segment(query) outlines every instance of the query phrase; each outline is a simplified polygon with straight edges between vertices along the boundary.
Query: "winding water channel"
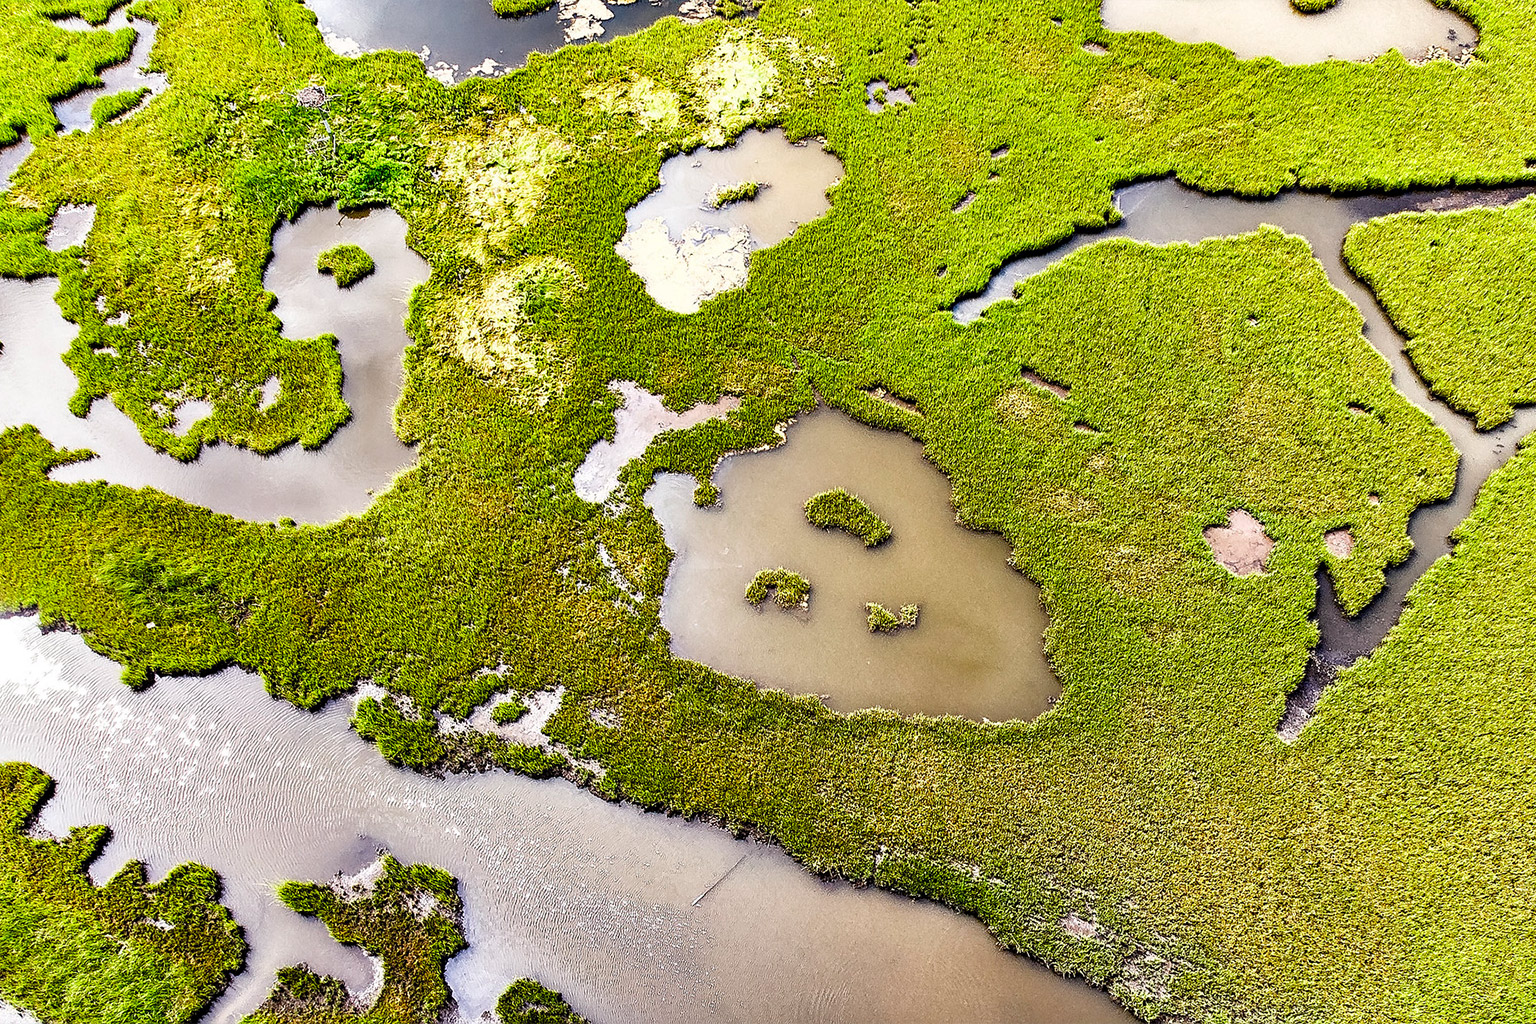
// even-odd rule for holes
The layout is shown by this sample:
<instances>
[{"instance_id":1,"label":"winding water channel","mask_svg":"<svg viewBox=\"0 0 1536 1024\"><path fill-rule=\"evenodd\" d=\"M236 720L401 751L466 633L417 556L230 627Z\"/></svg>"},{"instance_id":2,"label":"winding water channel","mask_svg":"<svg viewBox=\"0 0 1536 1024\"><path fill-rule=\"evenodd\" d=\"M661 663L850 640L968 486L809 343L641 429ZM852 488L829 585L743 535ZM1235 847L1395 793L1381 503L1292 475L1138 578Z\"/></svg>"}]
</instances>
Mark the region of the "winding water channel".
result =
<instances>
[{"instance_id":1,"label":"winding water channel","mask_svg":"<svg viewBox=\"0 0 1536 1024\"><path fill-rule=\"evenodd\" d=\"M1340 670L1373 651L1400 617L1406 593L1436 559L1452 550L1449 534L1468 514L1484 482L1514 451L1518 441L1536 427L1536 408L1517 409L1511 421L1490 431L1478 431L1472 421L1435 397L1410 363L1405 350L1406 339L1392 326L1369 291L1344 264L1341 253L1344 236L1355 223L1406 210L1440 210L1510 203L1525 197L1531 189L1421 191L1390 195L1341 197L1291 191L1271 200L1254 200L1203 194L1168 179L1131 186L1118 193L1116 201L1124 219L1103 231L1078 234L1058 247L1010 261L994 276L983 293L958 302L952 311L961 322L974 321L991 303L1011 297L1018 282L1043 270L1079 248L1109 238L1127 238L1159 245L1249 232L1267 223L1307 238L1333 285L1346 295L1362 315L1364 336L1390 363L1394 386L1447 433L1461 455L1456 488L1450 500L1416 510L1409 526L1415 549L1406 561L1388 571L1385 588L1358 617L1345 616L1334 599L1331 581L1320 568L1317 616L1321 634L1304 683L1292 697L1280 727L1282 738L1293 739L1309 718L1323 689Z\"/></svg>"},{"instance_id":2,"label":"winding water channel","mask_svg":"<svg viewBox=\"0 0 1536 1024\"><path fill-rule=\"evenodd\" d=\"M226 899L252 945L248 968L206 1019L221 1024L237 1020L263 999L277 967L303 959L364 989L373 973L367 959L330 941L323 927L278 905L272 889L285 878L325 879L360 868L383 845L405 860L435 863L460 878L470 948L449 963L449 980L463 1020L477 1019L511 979L530 974L559 989L593 1021L971 1021L1129 1024L1130 1018L1103 994L998 948L980 923L930 903L815 878L775 847L733 839L719 828L609 804L562 781L537 782L504 772L436 780L393 769L349 730L347 701L310 714L268 696L255 676L233 669L207 679L164 679L138 695L122 688L119 668L67 633L39 634L33 619L0 620L0 760L27 760L53 775L59 784L41 819L54 834L83 823L110 822L116 835L91 872L102 881L130 857L147 859L152 879L190 858L222 874Z\"/></svg>"}]
</instances>

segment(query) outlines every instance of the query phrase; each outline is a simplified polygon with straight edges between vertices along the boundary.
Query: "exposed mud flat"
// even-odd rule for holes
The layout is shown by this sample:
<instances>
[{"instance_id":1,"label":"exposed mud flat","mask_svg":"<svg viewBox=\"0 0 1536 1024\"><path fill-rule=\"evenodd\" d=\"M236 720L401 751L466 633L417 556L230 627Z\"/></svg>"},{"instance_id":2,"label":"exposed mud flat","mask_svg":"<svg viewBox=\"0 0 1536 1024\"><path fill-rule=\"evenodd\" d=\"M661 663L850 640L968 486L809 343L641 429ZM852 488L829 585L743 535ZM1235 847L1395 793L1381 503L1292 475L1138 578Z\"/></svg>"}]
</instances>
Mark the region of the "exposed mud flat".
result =
<instances>
[{"instance_id":1,"label":"exposed mud flat","mask_svg":"<svg viewBox=\"0 0 1536 1024\"><path fill-rule=\"evenodd\" d=\"M596 503L604 502L618 485L620 472L625 464L641 456L652 441L663 432L687 428L714 418L722 418L740 405L740 400L730 395L714 403L698 405L679 414L668 410L659 398L633 382L619 381L612 388L622 397L622 403L615 413L615 437L613 441L601 440L594 445L574 475L575 492L584 500Z\"/></svg>"},{"instance_id":2,"label":"exposed mud flat","mask_svg":"<svg viewBox=\"0 0 1536 1024\"><path fill-rule=\"evenodd\" d=\"M514 18L497 17L488 0L434 0L429 4L414 0L307 0L307 5L316 13L324 40L337 54L348 57L379 50L398 50L418 54L432 75L448 85L472 76L496 76L523 65L531 52L552 53L563 45L638 32L669 14L700 21L713 13L695 0L559 0L543 11Z\"/></svg>"},{"instance_id":3,"label":"exposed mud flat","mask_svg":"<svg viewBox=\"0 0 1536 1024\"><path fill-rule=\"evenodd\" d=\"M1244 59L1268 56L1287 64L1311 64L1331 59L1369 61L1394 49L1414 62L1441 57L1463 61L1469 58L1478 38L1476 27L1456 13L1425 0L1341 0L1328 10L1313 14L1300 14L1288 0L1222 0L1218 10L1207 0L1102 0L1101 16L1104 27L1113 32L1154 31L1180 43L1214 42Z\"/></svg>"},{"instance_id":4,"label":"exposed mud flat","mask_svg":"<svg viewBox=\"0 0 1536 1024\"><path fill-rule=\"evenodd\" d=\"M403 385L402 354L409 340L403 325L410 291L429 276L425 262L405 246L405 222L391 210L374 211L365 216L342 216L331 210L310 210L277 230L264 284L279 297L275 310L288 337L303 338L330 332L337 336L344 370L343 394L353 418L315 452L292 446L270 457L225 445L206 446L195 463L182 463L145 445L137 426L108 399L97 400L85 420L73 416L66 406L78 383L62 359L77 332L53 303L56 281L0 281L0 429L31 423L59 448L93 450L97 457L53 470L52 478L65 482L101 480L137 488L153 487L189 502L246 519L326 522L364 510L416 456L394 433L393 412ZM349 289L340 290L315 268L318 253L342 241L362 246L376 260L377 272ZM177 433L184 433L212 409L189 399L175 409ZM72 213L59 243L80 237L81 213ZM262 395L278 399L281 387L268 380Z\"/></svg>"},{"instance_id":5,"label":"exposed mud flat","mask_svg":"<svg viewBox=\"0 0 1536 1024\"><path fill-rule=\"evenodd\" d=\"M331 942L322 925L279 906L272 888L287 878L325 881L366 867L383 846L406 862L428 861L460 877L469 949L450 962L449 979L463 1019L476 1020L517 976L538 976L594 1021L970 1021L1127 1024L1131 1019L1103 994L999 949L981 923L930 903L814 878L775 847L734 839L717 828L604 802L561 781L538 782L501 772L435 781L392 768L347 730L348 701L311 715L269 697L252 675L234 669L200 680L166 679L140 694L122 687L119 668L64 632L40 636L31 619L0 619L0 759L30 761L57 778L58 790L41 817L52 833L83 823L111 823L115 836L91 871L101 881L131 857L147 860L152 879L191 858L223 874L227 899L252 946L248 969L204 1020L234 1023L263 1000L277 967L303 960L363 991L374 977L366 956Z\"/></svg>"},{"instance_id":6,"label":"exposed mud flat","mask_svg":"<svg viewBox=\"0 0 1536 1024\"><path fill-rule=\"evenodd\" d=\"M1042 649L1047 619L1036 586L1009 565L1011 549L1002 537L968 530L955 522L949 481L923 458L919 444L904 435L867 427L836 411L818 410L788 426L785 444L771 450L727 457L713 476L721 492L721 507L701 509L693 504L693 478L663 473L646 496L676 556L663 594L662 621L671 634L673 653L768 686L821 695L835 711L882 707L910 714L952 715L999 720L1030 719L1047 709L1061 691ZM807 521L803 503L813 495L838 487L855 492L891 525L892 539L874 549L841 531L823 531ZM760 570L780 566L802 574L814 587L805 612L747 603L744 590ZM871 633L866 605L873 601L891 609L920 605L920 624L888 634Z\"/></svg>"},{"instance_id":7,"label":"exposed mud flat","mask_svg":"<svg viewBox=\"0 0 1536 1024\"><path fill-rule=\"evenodd\" d=\"M1267 535L1262 523L1247 510L1235 508L1229 515L1225 525L1207 527L1203 532L1217 562L1237 576L1261 575L1267 570L1268 560L1275 547L1275 541Z\"/></svg>"},{"instance_id":8,"label":"exposed mud flat","mask_svg":"<svg viewBox=\"0 0 1536 1024\"><path fill-rule=\"evenodd\" d=\"M1346 197L1288 191L1269 201L1205 195L1169 179L1124 188L1115 197L1124 218L1112 228L1079 234L1053 249L1022 256L1003 265L980 294L957 301L952 311L960 322L974 321L991 304L1011 297L1017 284L1082 247L1109 238L1128 238L1157 245L1246 233L1270 223L1307 239L1331 281L1362 313L1364 337L1390 362L1394 387L1446 432L1461 454L1456 489L1450 500L1416 510L1410 524L1414 548L1408 559L1388 571L1384 590L1356 617L1345 616L1334 598L1331 580L1320 567L1317 613L1321 639L1313 653L1306 680L1291 698L1279 732L1283 739L1294 739L1310 717L1320 695L1338 671L1372 652L1399 618L1407 592L1433 562L1453 549L1448 535L1468 515L1482 485L1536 426L1536 408L1517 408L1512 419L1491 431L1479 432L1472 421L1434 397L1407 358L1404 339L1388 321L1370 291L1342 263L1343 238L1353 224L1405 210L1440 210L1513 203L1530 194L1530 189L1446 190Z\"/></svg>"},{"instance_id":9,"label":"exposed mud flat","mask_svg":"<svg viewBox=\"0 0 1536 1024\"><path fill-rule=\"evenodd\" d=\"M735 144L719 149L700 149L668 158L660 170L660 187L626 212L626 230L615 249L645 282L647 292L660 305L677 313L693 313L706 299L746 284L751 253L787 239L799 226L825 214L831 205L826 193L843 175L842 163L814 141L790 142L781 129L745 132ZM755 196L723 204L717 200L726 191L744 184L757 185Z\"/></svg>"}]
</instances>

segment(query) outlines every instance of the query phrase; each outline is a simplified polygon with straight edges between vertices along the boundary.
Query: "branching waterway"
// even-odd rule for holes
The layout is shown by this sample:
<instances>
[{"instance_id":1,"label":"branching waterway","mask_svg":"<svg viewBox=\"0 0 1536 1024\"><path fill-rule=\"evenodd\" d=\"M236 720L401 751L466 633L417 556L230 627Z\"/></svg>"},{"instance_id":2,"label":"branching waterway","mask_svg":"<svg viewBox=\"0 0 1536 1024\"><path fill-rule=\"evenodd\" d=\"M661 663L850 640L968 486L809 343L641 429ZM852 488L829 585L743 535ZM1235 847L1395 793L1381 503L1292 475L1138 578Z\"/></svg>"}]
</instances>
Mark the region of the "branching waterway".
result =
<instances>
[{"instance_id":1,"label":"branching waterway","mask_svg":"<svg viewBox=\"0 0 1536 1024\"><path fill-rule=\"evenodd\" d=\"M1361 312L1365 337L1390 363L1394 386L1447 433L1461 454L1456 489L1450 500L1416 510L1410 523L1414 549L1408 559L1388 572L1385 588L1358 617L1345 616L1334 599L1331 580L1319 569L1318 623L1322 633L1304 683L1291 698L1279 731L1284 738L1294 738L1311 715L1319 696L1338 671L1373 651L1400 617L1405 597L1431 563L1451 550L1450 533L1468 514L1485 480L1513 453L1518 442L1536 426L1536 409L1519 409L1511 422L1484 432L1432 394L1407 357L1404 339L1383 313L1371 292L1346 268L1341 255L1344 236L1354 224L1404 210L1438 210L1513 202L1529 194L1528 188L1493 191L1459 190L1348 197L1291 191L1268 201L1202 194L1168 179L1126 187L1116 198L1124 219L1101 232L1080 234L1056 248L1010 261L992 278L984 292L955 304L954 315L964 323L978 318L989 304L1011 297L1018 282L1041 271L1085 245L1116 237L1161 244L1240 234L1270 223L1307 239L1332 282Z\"/></svg>"},{"instance_id":2,"label":"branching waterway","mask_svg":"<svg viewBox=\"0 0 1536 1024\"><path fill-rule=\"evenodd\" d=\"M373 977L368 960L333 943L320 925L278 905L272 889L286 878L324 879L360 868L384 845L402 859L436 864L460 878L470 947L449 964L449 980L463 1020L478 1019L511 980L529 974L562 991L580 1011L597 1021L867 1021L1130 1022L1106 995L998 948L981 923L933 904L813 877L775 847L734 839L719 828L607 803L562 781L537 782L502 772L436 780L392 768L348 730L350 708L344 701L310 714L267 695L256 677L234 669L206 679L163 679L143 694L124 689L117 664L93 654L73 634L39 634L33 619L0 619L0 760L28 760L59 782L41 823L57 835L76 824L110 822L115 836L91 873L100 882L131 857L145 859L154 879L185 859L205 863L223 875L226 899L252 946L248 968L206 1019L217 1024L234 1021L262 1000L279 966L303 960L362 989Z\"/></svg>"},{"instance_id":3,"label":"branching waterway","mask_svg":"<svg viewBox=\"0 0 1536 1024\"><path fill-rule=\"evenodd\" d=\"M394 433L393 414L403 384L402 354L409 341L403 323L411 289L428 278L427 263L405 246L405 223L394 211L380 210L356 217L315 208L277 229L264 285L278 297L275 311L288 337L299 338L335 333L344 371L343 396L353 415L320 450L311 451L292 446L270 457L226 445L206 445L196 461L184 464L145 445L137 426L109 399L96 400L87 418L74 417L67 405L78 383L63 359L77 332L54 304L55 280L0 279L0 429L31 423L59 448L92 450L97 457L53 470L51 477L66 483L97 479L137 488L153 487L186 501L246 519L327 522L365 509L416 456ZM317 254L341 242L359 245L374 257L376 272L346 290L316 269ZM89 223L77 209L65 213L49 243L60 249L81 240ZM188 402L178 409L178 430L188 430L207 406ZM279 381L268 381L266 399L280 400Z\"/></svg>"}]
</instances>

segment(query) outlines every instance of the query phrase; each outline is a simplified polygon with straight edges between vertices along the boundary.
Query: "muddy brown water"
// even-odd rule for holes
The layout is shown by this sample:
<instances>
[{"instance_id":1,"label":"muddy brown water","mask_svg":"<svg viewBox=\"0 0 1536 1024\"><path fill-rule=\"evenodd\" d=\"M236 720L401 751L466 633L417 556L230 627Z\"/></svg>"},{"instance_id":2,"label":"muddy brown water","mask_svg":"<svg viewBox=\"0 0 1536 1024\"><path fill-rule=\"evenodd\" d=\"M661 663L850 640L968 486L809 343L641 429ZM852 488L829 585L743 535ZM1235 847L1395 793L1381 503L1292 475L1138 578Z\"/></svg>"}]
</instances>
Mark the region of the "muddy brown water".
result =
<instances>
[{"instance_id":1,"label":"muddy brown water","mask_svg":"<svg viewBox=\"0 0 1536 1024\"><path fill-rule=\"evenodd\" d=\"M86 419L75 418L66 407L77 381L62 359L77 329L63 319L54 301L56 280L0 280L0 427L33 424L57 447L93 450L94 459L53 470L52 478L66 482L104 480L137 488L152 487L192 503L250 520L275 520L286 516L300 522L327 522L364 510L416 456L394 433L393 414L403 383L402 353L409 340L403 326L410 290L428 277L427 263L405 246L405 222L391 210L350 217L327 209L313 209L277 229L264 283L277 297L276 312L288 337L305 338L329 332L336 334L344 372L343 395L353 415L318 451L293 446L267 457L227 445L206 445L196 462L185 464L147 447L134 423L108 399L97 400ZM362 246L375 260L377 271L348 289L338 289L333 278L318 273L315 259L321 251L345 241ZM89 221L75 208L60 219L60 235L50 234L50 244L66 245L80 240ZM185 433L208 409L206 404L187 402L178 411L177 433ZM268 381L263 401L281 396Z\"/></svg>"},{"instance_id":2,"label":"muddy brown water","mask_svg":"<svg viewBox=\"0 0 1536 1024\"><path fill-rule=\"evenodd\" d=\"M488 0L307 0L330 47L345 57L368 51L395 50L421 54L429 69L452 82L475 72L497 74L524 64L531 53L551 53L567 43L566 28L571 19L562 17L558 2L544 11L516 18L497 17ZM604 40L640 31L666 16L680 14L681 0L667 0L663 3L638 0L629 4L606 3L612 18L601 22Z\"/></svg>"},{"instance_id":3,"label":"muddy brown water","mask_svg":"<svg viewBox=\"0 0 1536 1024\"><path fill-rule=\"evenodd\" d=\"M992 303L1011 297L1018 282L1049 267L1074 250L1114 236L1161 244L1240 234L1270 223L1307 239L1333 285L1349 299L1362 316L1364 336L1389 362L1395 388L1447 433L1461 455L1455 492L1449 500L1417 509L1409 526L1415 549L1407 560L1388 572L1386 586L1361 614L1351 619L1339 609L1329 577L1320 568L1317 616L1321 634L1304 683L1291 699L1280 729L1282 737L1293 740L1310 716L1320 695L1337 672L1373 651L1400 617L1406 593L1436 559L1453 549L1448 535L1469 513L1484 482L1514 452L1519 440L1536 428L1536 409L1522 407L1508 423L1489 431L1478 431L1471 419L1456 412L1433 395L1406 357L1405 339L1390 323L1370 292L1344 265L1341 252L1344 235L1356 223L1404 210L1438 210L1515 202L1530 193L1530 189L1421 191L1389 195L1342 197L1290 191L1268 201L1202 194L1168 179L1131 186L1117 193L1116 204L1125 217L1119 224L1103 231L1079 234L1060 246L1007 262L981 294L959 301L952 310L959 321L972 322Z\"/></svg>"},{"instance_id":4,"label":"muddy brown water","mask_svg":"<svg viewBox=\"0 0 1536 1024\"><path fill-rule=\"evenodd\" d=\"M722 496L719 507L700 509L693 502L694 480L677 474L662 474L646 496L675 555L662 603L662 623L671 632L673 653L770 687L819 695L836 711L883 707L909 714L951 714L995 721L1032 718L1047 708L1061 691L1041 645L1047 620L1036 586L1010 565L1011 548L1001 536L969 530L956 524L949 481L923 457L919 444L903 434L869 428L836 411L821 409L788 425L785 443L768 451L729 456L713 476ZM841 486L861 496L892 528L892 540L872 549L842 531L818 529L807 521L803 505L813 494ZM759 570L780 566L799 572L814 586L806 610L784 610L770 600L753 607L743 593ZM868 601L895 610L912 603L921 607L916 627L878 635L868 629Z\"/></svg>"},{"instance_id":5,"label":"muddy brown water","mask_svg":"<svg viewBox=\"0 0 1536 1024\"><path fill-rule=\"evenodd\" d=\"M305 713L267 695L256 677L234 669L202 680L164 679L142 694L121 687L118 668L68 633L39 634L32 619L0 619L0 760L27 760L53 775L59 785L41 820L55 834L81 823L110 823L115 837L90 872L102 881L130 857L147 860L152 879L190 858L222 873L226 898L252 945L249 966L206 1019L221 1024L237 1020L263 999L278 966L302 960L364 988L373 977L368 959L331 941L322 926L280 907L272 892L286 878L324 879L360 868L384 845L404 860L431 862L460 877L470 948L449 963L449 980L463 1020L477 1019L511 980L529 974L564 992L575 1007L595 1021L988 1021L1044 1024L1131 1021L1103 994L1000 949L979 922L930 903L813 877L775 847L734 839L717 828L604 802L560 780L540 782L502 773L434 780L391 768L346 728L351 705L339 701L320 713Z\"/></svg>"},{"instance_id":6,"label":"muddy brown water","mask_svg":"<svg viewBox=\"0 0 1536 1024\"><path fill-rule=\"evenodd\" d=\"M1333 59L1367 61L1395 49L1411 60L1420 60L1433 51L1462 59L1476 46L1477 30L1466 18L1426 0L1341 0L1323 13L1301 14L1286 0L1221 0L1218 8L1208 0L1103 0L1101 8L1102 25L1112 32L1154 31L1180 43L1214 42L1244 59L1268 56L1287 64L1308 64Z\"/></svg>"},{"instance_id":7,"label":"muddy brown water","mask_svg":"<svg viewBox=\"0 0 1536 1024\"><path fill-rule=\"evenodd\" d=\"M790 141L781 129L746 131L731 145L716 149L701 148L668 158L660 169L659 187L626 212L626 230L615 249L644 281L648 292L661 306L680 313L694 313L707 298L746 284L751 253L786 239L801 225L824 215L830 208L828 190L843 177L843 165L816 140ZM724 190L748 183L759 185L756 196L716 206L715 199Z\"/></svg>"}]
</instances>

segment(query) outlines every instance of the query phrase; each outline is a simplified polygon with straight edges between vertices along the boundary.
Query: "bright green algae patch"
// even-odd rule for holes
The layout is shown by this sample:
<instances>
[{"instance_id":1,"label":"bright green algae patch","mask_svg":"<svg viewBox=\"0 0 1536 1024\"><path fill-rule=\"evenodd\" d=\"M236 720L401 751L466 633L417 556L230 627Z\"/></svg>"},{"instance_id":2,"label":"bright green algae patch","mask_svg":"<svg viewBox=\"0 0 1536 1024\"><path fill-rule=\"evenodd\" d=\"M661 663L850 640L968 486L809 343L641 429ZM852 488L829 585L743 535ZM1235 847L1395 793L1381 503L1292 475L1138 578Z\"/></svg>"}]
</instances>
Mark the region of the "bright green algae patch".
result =
<instances>
[{"instance_id":1,"label":"bright green algae patch","mask_svg":"<svg viewBox=\"0 0 1536 1024\"><path fill-rule=\"evenodd\" d=\"M1309 620L1324 531L1348 520L1360 543L1336 571L1341 599L1358 609L1405 551L1408 513L1451 490L1454 452L1390 387L1387 370L1303 243L1275 231L1166 249L1112 242L1081 251L967 328L941 312L1009 257L1111 219L1111 187L1156 173L1246 194L1514 179L1536 151L1534 4L1476 3L1481 61L1412 67L1398 57L1295 69L1098 28L1095 3L1001 5L832 0L764 5L749 22L678 25L533 60L525 71L444 90L407 55L336 59L297 3L155 2L157 57L172 87L137 115L83 136L43 140L0 209L0 268L62 277L61 305L83 330L70 360L88 396L112 395L157 445L191 454L155 423L152 405L171 390L214 400L214 436L260 449L322 440L345 415L330 343L282 338L259 282L275 226L306 204L393 205L434 274L414 298L399 427L421 462L365 514L321 529L238 523L149 492L47 481L60 456L32 430L0 433L0 604L75 625L139 681L236 662L262 671L272 692L310 708L370 677L408 698L363 701L356 723L398 762L433 771L484 764L430 714L466 715L501 692L567 687L548 736L604 768L600 794L711 817L774 838L810 867L939 899L983 918L1005 943L1110 989L1132 1007L1201 1019L1376 1021L1408 1009L1430 1019L1495 1020L1532 972L1528 925L1505 905L1405 885L1393 855L1412 839L1414 871L1454 877L1499 819L1470 805L1444 815L1440 751L1420 733L1384 726L1361 741L1338 725L1372 697L1342 686L1292 749L1273 730L1317 635ZM639 495L658 468L707 478L723 453L772 443L775 426L823 398L874 424L910 431L953 482L960 520L1004 533L1053 616L1045 643L1064 685L1060 704L1030 725L847 715L669 658L658 614L669 554ZM829 214L752 259L749 283L685 318L658 309L614 251L626 208L653 188L662 157L756 121L823 138L846 166ZM636 380L678 409L731 392L743 403L729 418L663 437L623 478L623 507L598 510L575 497L570 474L611 426L615 379ZM1212 560L1199 530L1239 506L1260 513L1278 542L1268 576L1237 581ZM1527 798L1525 737L1494 729L1476 743L1489 808ZM84 264L41 248L45 216L64 202L98 205ZM864 84L877 78L918 88L923 101L888 119L864 110ZM274 372L302 400L271 420L255 416L260 386ZM1503 847L1510 890L1532 883L1528 832ZM1062 402L1020 381L1021 366L1072 386ZM877 385L917 401L920 421L864 393ZM323 112L293 102L312 83L331 97ZM1467 981L1466 950L1503 950ZM140 566L141 551L167 571L101 574L105 565Z\"/></svg>"},{"instance_id":2,"label":"bright green algae patch","mask_svg":"<svg viewBox=\"0 0 1536 1024\"><path fill-rule=\"evenodd\" d=\"M219 880L211 870L196 864L182 864L157 883L149 885L143 863L131 861L104 886L94 886L85 869L110 838L106 826L77 826L64 840L40 839L24 834L52 790L52 779L29 764L0 764L0 1000L30 1012L50 1024L86 1024L184 1022L199 1016L243 963L246 946L228 911L219 902Z\"/></svg>"},{"instance_id":3,"label":"bright green algae patch","mask_svg":"<svg viewBox=\"0 0 1536 1024\"><path fill-rule=\"evenodd\" d=\"M349 287L372 273L375 268L375 263L369 254L359 246L352 244L342 244L326 250L317 256L317 268L321 273L332 275L339 287Z\"/></svg>"},{"instance_id":4,"label":"bright green algae patch","mask_svg":"<svg viewBox=\"0 0 1536 1024\"><path fill-rule=\"evenodd\" d=\"M805 502L806 520L823 529L840 529L861 540L868 547L876 547L891 537L891 527L861 499L843 488L837 488L814 495Z\"/></svg>"},{"instance_id":5,"label":"bright green algae patch","mask_svg":"<svg viewBox=\"0 0 1536 1024\"><path fill-rule=\"evenodd\" d=\"M806 578L788 569L779 567L758 572L745 590L745 600L754 605L760 605L772 593L775 603L782 607L789 608L797 607L808 600L812 586Z\"/></svg>"},{"instance_id":6,"label":"bright green algae patch","mask_svg":"<svg viewBox=\"0 0 1536 1024\"><path fill-rule=\"evenodd\" d=\"M455 878L431 865L406 865L385 854L370 877L346 883L323 884L289 881L278 888L277 897L292 910L320 919L338 942L358 946L382 962L383 984L372 1005L359 1006L343 984L333 978L317 976L302 965L279 970L278 983L261 1009L244 1019L246 1024L436 1024L451 995L444 976L447 961L467 946L461 926L463 908Z\"/></svg>"},{"instance_id":7,"label":"bright green algae patch","mask_svg":"<svg viewBox=\"0 0 1536 1024\"><path fill-rule=\"evenodd\" d=\"M1407 349L1415 367L1436 393L1454 407L1476 417L1479 428L1492 428L1511 418L1514 405L1536 401L1536 237L1536 198L1509 207L1444 213L1398 214L1357 226L1347 236L1344 253L1350 267L1371 287L1396 327L1409 339Z\"/></svg>"}]
</instances>

